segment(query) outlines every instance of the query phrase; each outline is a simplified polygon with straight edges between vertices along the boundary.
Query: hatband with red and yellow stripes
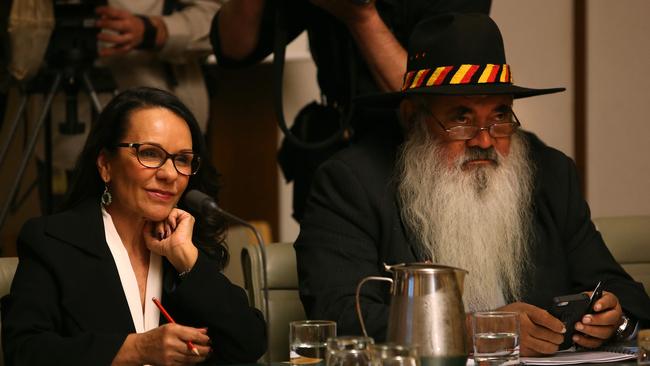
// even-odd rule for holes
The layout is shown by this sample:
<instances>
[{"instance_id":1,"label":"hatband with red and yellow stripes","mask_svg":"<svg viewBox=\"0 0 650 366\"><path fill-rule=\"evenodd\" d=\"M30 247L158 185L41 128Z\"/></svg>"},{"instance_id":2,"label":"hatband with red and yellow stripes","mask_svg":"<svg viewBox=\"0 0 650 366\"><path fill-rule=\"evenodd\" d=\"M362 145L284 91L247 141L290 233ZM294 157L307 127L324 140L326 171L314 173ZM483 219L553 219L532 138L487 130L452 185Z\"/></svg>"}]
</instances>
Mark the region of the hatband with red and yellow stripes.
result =
<instances>
[{"instance_id":1,"label":"hatband with red and yellow stripes","mask_svg":"<svg viewBox=\"0 0 650 366\"><path fill-rule=\"evenodd\" d=\"M480 65L465 64L456 66L442 66L430 69L414 70L406 73L403 81L402 91L415 88L443 85L472 84L512 84L512 78L509 65L505 64L490 64Z\"/></svg>"}]
</instances>

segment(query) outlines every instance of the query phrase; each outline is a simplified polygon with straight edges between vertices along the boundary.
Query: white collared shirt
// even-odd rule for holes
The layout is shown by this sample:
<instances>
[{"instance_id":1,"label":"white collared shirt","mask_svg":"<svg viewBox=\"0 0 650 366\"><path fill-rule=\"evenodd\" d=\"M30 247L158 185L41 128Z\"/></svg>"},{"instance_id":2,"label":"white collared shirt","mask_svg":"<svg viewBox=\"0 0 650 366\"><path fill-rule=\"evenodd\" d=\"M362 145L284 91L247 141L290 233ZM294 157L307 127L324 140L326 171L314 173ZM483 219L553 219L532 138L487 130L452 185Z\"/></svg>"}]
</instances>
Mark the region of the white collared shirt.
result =
<instances>
[{"instance_id":1,"label":"white collared shirt","mask_svg":"<svg viewBox=\"0 0 650 366\"><path fill-rule=\"evenodd\" d=\"M149 267L145 294L144 313L143 313L137 280L126 249L115 227L110 214L102 207L102 214L105 231L106 240L116 265L124 293L126 297L135 329L137 333L142 333L155 328L159 326L159 320L160 314L159 310L151 300L154 297L160 299L162 292L162 261L161 256L150 251Z\"/></svg>"}]
</instances>

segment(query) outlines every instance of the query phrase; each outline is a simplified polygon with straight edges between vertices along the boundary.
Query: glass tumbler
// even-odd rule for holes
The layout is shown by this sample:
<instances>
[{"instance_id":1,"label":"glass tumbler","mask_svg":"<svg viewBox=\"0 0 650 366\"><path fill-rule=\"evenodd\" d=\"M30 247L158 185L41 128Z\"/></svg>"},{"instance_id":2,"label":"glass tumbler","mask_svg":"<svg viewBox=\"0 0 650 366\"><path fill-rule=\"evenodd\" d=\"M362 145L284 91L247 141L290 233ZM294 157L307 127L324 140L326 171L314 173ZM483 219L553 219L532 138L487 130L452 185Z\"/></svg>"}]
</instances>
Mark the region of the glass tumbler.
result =
<instances>
[{"instance_id":1,"label":"glass tumbler","mask_svg":"<svg viewBox=\"0 0 650 366\"><path fill-rule=\"evenodd\" d=\"M369 346L372 359L373 366L420 366L420 360L418 353L417 346L407 345L402 345L394 343L384 343L380 344L373 344Z\"/></svg>"},{"instance_id":2,"label":"glass tumbler","mask_svg":"<svg viewBox=\"0 0 650 366\"><path fill-rule=\"evenodd\" d=\"M372 357L370 353L369 346L375 342L371 337L354 336L342 336L328 339L327 343L326 366L372 366Z\"/></svg>"},{"instance_id":3,"label":"glass tumbler","mask_svg":"<svg viewBox=\"0 0 650 366\"><path fill-rule=\"evenodd\" d=\"M519 314L515 312L477 312L472 315L472 324L473 346L474 359L477 364L488 366L505 365L519 365L519 335L520 329Z\"/></svg>"},{"instance_id":4,"label":"glass tumbler","mask_svg":"<svg viewBox=\"0 0 650 366\"><path fill-rule=\"evenodd\" d=\"M290 323L289 341L290 347L290 362L295 363L306 363L305 361L310 359L317 361L324 359L327 348L327 340L336 336L336 322L324 320L305 320L303 321L294 321Z\"/></svg>"}]
</instances>

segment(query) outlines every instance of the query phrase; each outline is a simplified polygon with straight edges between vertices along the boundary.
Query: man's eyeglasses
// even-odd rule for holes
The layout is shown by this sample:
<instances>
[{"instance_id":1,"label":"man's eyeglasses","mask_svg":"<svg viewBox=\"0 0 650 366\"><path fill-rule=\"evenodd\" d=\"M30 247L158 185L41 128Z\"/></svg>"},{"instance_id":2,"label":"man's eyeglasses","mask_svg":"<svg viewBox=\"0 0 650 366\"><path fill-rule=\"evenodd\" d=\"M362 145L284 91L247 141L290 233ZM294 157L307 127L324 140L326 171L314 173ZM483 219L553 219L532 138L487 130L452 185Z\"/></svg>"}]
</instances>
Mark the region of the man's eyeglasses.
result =
<instances>
[{"instance_id":1,"label":"man's eyeglasses","mask_svg":"<svg viewBox=\"0 0 650 366\"><path fill-rule=\"evenodd\" d=\"M140 164L148 168L159 168L164 165L167 159L171 159L174 166L178 173L186 176L190 176L196 174L200 166L200 157L193 152L183 152L175 154L170 154L161 147L156 145L145 143L119 143L115 146L120 147L135 148L137 158Z\"/></svg>"},{"instance_id":2,"label":"man's eyeglasses","mask_svg":"<svg viewBox=\"0 0 650 366\"><path fill-rule=\"evenodd\" d=\"M452 126L448 128L446 125L453 125L454 121L448 121L445 125L429 111L429 115L438 123L443 130L447 132L448 137L453 140L468 140L472 139L484 130L488 131L489 135L495 138L508 137L515 133L521 125L518 119L512 110L502 113L503 117L498 120L490 121L486 127L479 127L473 124Z\"/></svg>"}]
</instances>

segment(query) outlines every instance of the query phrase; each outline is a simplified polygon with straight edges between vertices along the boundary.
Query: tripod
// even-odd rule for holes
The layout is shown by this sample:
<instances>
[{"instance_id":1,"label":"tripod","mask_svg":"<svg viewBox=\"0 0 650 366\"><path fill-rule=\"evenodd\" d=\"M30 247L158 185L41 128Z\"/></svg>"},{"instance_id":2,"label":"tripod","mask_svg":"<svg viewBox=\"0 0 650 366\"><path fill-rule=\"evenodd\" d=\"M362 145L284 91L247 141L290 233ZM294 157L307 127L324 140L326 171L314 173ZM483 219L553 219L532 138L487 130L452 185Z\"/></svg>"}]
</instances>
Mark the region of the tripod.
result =
<instances>
[{"instance_id":1,"label":"tripod","mask_svg":"<svg viewBox=\"0 0 650 366\"><path fill-rule=\"evenodd\" d=\"M10 209L14 204L21 182L30 159L33 155L41 129L45 126L45 159L46 173L44 178L46 182L47 190L45 202L45 212L50 214L53 210L51 185L52 169L52 163L51 124L47 123L53 99L58 90L62 87L66 94L66 121L60 124L59 129L62 134L74 134L83 133L84 125L79 123L77 117L77 94L80 89L80 80L90 97L94 113L99 113L102 107L94 87L89 77L88 68L67 67L62 69L55 69L49 76L45 70L41 73L52 78L39 116L31 134L28 138L28 142L7 199L0 212L0 228L2 227ZM9 125L9 132L6 139L0 148L0 166L4 161L11 142L16 133L19 122L25 110L29 93L23 90L17 113ZM107 90L115 90L114 86Z\"/></svg>"}]
</instances>

